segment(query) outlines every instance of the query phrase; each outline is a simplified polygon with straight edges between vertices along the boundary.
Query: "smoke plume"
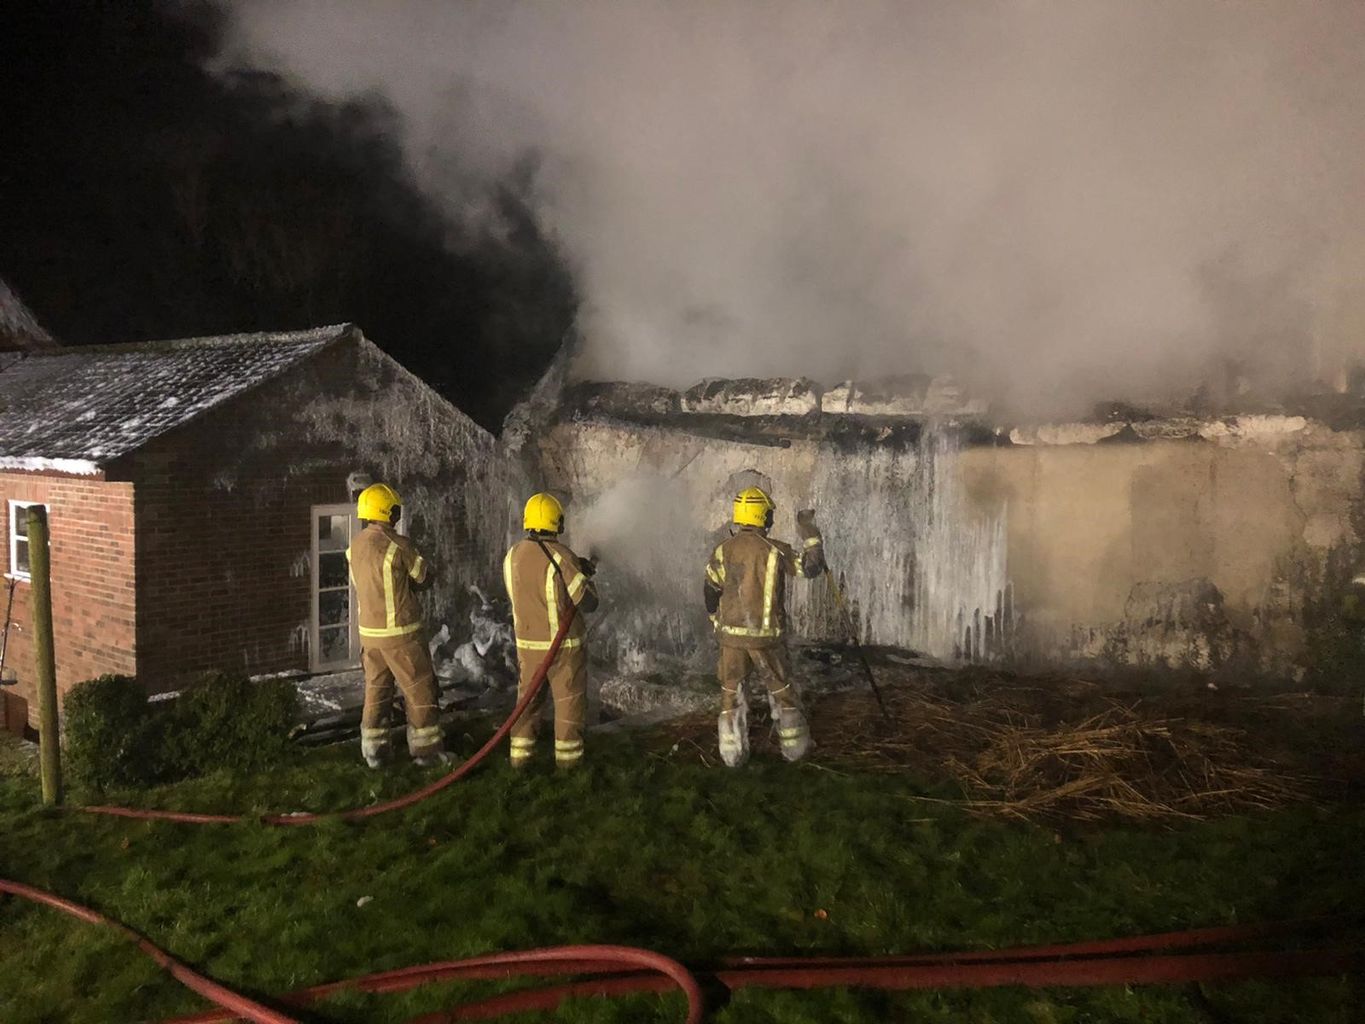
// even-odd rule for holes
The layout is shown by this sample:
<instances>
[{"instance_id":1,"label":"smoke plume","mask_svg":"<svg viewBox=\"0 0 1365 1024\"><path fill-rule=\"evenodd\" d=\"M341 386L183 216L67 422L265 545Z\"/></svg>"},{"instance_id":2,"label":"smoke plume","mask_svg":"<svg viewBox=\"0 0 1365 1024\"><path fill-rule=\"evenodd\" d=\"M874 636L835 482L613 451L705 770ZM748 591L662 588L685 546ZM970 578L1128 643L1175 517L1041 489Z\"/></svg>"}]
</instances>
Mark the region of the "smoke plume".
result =
<instances>
[{"instance_id":1,"label":"smoke plume","mask_svg":"<svg viewBox=\"0 0 1365 1024\"><path fill-rule=\"evenodd\" d=\"M1330 376L1365 347L1365 60L1365 5L1355 0L1224 3L1211 0L859 0L853 2L650 0L544 3L419 0L340 5L326 0L242 0L233 4L227 63L275 69L326 98L380 92L402 116L410 169L457 223L500 229L486 199L490 185L516 174L531 182L543 225L565 249L583 299L581 375L686 385L703 376L806 375L823 380L946 370L1020 412L1064 413L1100 396L1144 400L1188 394L1213 367L1233 363L1285 385Z\"/></svg>"}]
</instances>

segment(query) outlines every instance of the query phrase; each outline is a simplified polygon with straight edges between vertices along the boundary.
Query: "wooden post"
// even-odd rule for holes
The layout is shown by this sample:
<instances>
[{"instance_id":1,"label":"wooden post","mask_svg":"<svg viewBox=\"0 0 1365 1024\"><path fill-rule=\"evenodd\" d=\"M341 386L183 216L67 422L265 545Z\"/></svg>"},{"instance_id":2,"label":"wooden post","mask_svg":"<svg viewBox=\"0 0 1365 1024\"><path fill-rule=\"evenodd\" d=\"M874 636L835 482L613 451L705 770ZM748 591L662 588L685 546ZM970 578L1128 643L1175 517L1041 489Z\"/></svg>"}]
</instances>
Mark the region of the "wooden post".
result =
<instances>
[{"instance_id":1,"label":"wooden post","mask_svg":"<svg viewBox=\"0 0 1365 1024\"><path fill-rule=\"evenodd\" d=\"M47 805L60 805L63 799L61 774L59 718L55 671L48 526L46 512L42 506L31 506L28 511L28 550L31 581L30 602L30 616L33 639L38 697L41 777L43 802Z\"/></svg>"}]
</instances>

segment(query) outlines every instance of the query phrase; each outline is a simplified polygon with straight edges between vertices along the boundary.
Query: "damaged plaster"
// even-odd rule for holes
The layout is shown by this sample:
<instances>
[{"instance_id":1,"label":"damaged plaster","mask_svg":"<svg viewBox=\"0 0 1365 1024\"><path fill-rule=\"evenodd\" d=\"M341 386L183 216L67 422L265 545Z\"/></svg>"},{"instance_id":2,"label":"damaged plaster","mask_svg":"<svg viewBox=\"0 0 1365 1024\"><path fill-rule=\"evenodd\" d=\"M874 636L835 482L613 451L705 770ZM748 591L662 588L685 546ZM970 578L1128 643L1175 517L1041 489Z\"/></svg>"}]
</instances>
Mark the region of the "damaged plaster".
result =
<instances>
[{"instance_id":1,"label":"damaged plaster","mask_svg":"<svg viewBox=\"0 0 1365 1024\"><path fill-rule=\"evenodd\" d=\"M834 578L792 587L790 605L798 638L831 641L843 633L831 581L847 593L861 641L912 649L939 658L1118 670L1135 668L1281 678L1302 675L1312 617L1331 604L1359 558L1365 435L1350 416L1327 421L1295 410L1201 417L1184 412L1156 415L1126 408L1104 420L1063 424L999 424L948 381L922 378L895 386L842 383L826 390L809 380L705 381L684 393L641 384L581 383L546 389L524 432L527 473L569 500L570 534L600 548L604 606L595 642L605 657L648 671L660 656L705 664L715 650L700 604L700 573L706 554L727 528L729 479L750 470L769 478L778 507L775 536L794 537L793 512L808 505L818 510ZM613 509L639 500L649 525L630 525Z\"/></svg>"}]
</instances>

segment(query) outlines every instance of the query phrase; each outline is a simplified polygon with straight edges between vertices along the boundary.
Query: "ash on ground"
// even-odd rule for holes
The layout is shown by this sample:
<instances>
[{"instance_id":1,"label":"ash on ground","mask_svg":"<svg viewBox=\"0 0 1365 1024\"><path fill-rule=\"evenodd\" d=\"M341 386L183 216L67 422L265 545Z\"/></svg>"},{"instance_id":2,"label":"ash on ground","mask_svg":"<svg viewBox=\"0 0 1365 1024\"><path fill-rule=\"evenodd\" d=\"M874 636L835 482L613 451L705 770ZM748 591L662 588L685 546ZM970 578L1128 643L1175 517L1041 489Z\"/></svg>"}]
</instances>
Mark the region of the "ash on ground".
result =
<instances>
[{"instance_id":1,"label":"ash on ground","mask_svg":"<svg viewBox=\"0 0 1365 1024\"><path fill-rule=\"evenodd\" d=\"M714 650L690 661L654 657L655 669L647 674L617 673L596 665L591 681L590 707L598 703L603 727L618 729L647 725L687 715L706 713L714 716L720 709L720 684L714 672ZM793 679L806 701L828 694L870 688L863 658L902 669L909 667L941 667L941 663L911 651L871 648L860 653L857 647L825 644L795 644L791 654ZM753 709L767 709L766 689L761 678L755 674L746 685L746 696Z\"/></svg>"}]
</instances>

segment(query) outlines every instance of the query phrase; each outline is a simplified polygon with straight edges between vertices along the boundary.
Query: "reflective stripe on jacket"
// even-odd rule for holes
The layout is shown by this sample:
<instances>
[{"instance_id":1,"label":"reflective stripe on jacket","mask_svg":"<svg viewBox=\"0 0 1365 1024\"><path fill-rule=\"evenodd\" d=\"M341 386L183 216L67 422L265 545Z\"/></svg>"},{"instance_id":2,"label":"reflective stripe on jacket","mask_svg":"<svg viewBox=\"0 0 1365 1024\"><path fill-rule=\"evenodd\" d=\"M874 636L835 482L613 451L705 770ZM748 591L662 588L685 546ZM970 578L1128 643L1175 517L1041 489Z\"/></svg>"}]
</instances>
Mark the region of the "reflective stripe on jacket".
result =
<instances>
[{"instance_id":1,"label":"reflective stripe on jacket","mask_svg":"<svg viewBox=\"0 0 1365 1024\"><path fill-rule=\"evenodd\" d=\"M734 535L716 547L706 568L705 588L720 596L714 620L721 643L756 648L779 643L787 628L785 604L785 578L797 575L813 578L824 571L822 539L814 529L799 553L783 542L771 539L756 527L741 527Z\"/></svg>"},{"instance_id":2,"label":"reflective stripe on jacket","mask_svg":"<svg viewBox=\"0 0 1365 1024\"><path fill-rule=\"evenodd\" d=\"M598 600L595 585L582 571L579 559L567 546L553 539L543 538L539 541L527 537L508 550L503 565L504 583L512 606L517 647L522 650L541 651L548 650L571 600L579 609L562 645L563 650L582 646L585 631L584 613L596 609ZM546 557L546 550L550 553L558 567Z\"/></svg>"},{"instance_id":3,"label":"reflective stripe on jacket","mask_svg":"<svg viewBox=\"0 0 1365 1024\"><path fill-rule=\"evenodd\" d=\"M409 539L400 535L389 525L372 523L358 535L346 553L359 607L358 620L362 645L377 649L386 646L396 646L422 630L422 611L410 584L424 582L428 570L425 561Z\"/></svg>"}]
</instances>

